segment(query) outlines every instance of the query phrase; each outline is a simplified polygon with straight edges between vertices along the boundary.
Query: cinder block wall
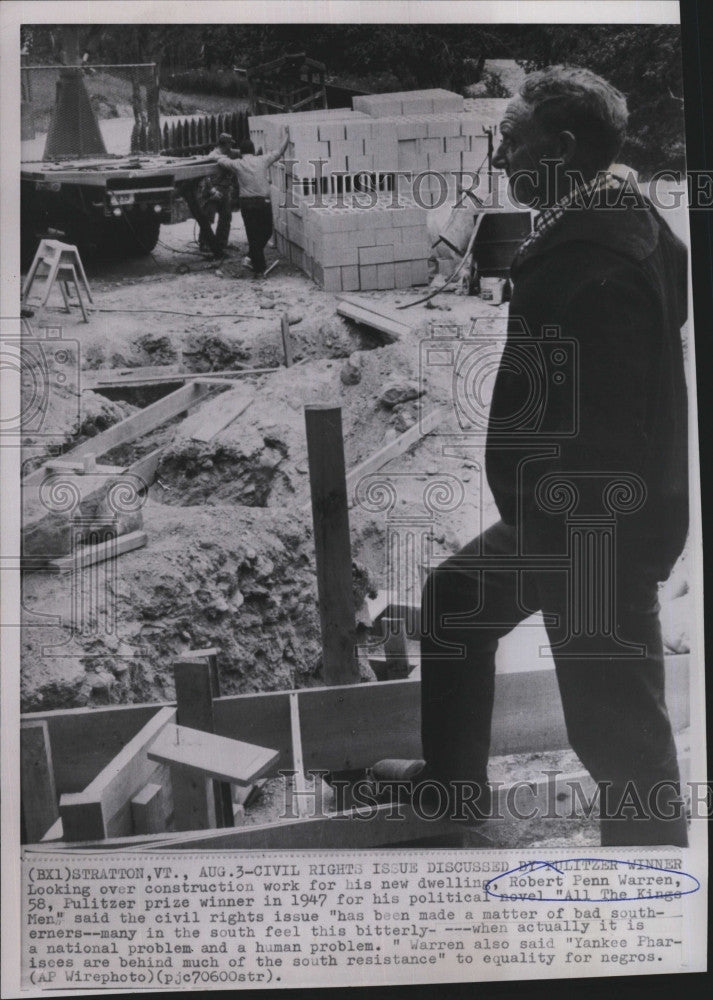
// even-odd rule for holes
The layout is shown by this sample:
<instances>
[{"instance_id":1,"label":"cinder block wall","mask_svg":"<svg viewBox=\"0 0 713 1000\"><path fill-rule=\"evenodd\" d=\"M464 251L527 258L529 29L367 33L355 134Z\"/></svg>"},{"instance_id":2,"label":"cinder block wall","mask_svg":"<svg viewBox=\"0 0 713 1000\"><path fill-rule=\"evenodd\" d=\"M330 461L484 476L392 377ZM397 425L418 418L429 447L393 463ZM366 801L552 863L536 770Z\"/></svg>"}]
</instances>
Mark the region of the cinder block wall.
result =
<instances>
[{"instance_id":1,"label":"cinder block wall","mask_svg":"<svg viewBox=\"0 0 713 1000\"><path fill-rule=\"evenodd\" d=\"M454 202L461 187L471 188L487 157L487 140L477 115L463 110L463 97L441 89L354 97L354 110L335 109L249 118L250 134L256 147L266 151L279 147L285 125L289 125L290 141L283 161L271 169L271 196L277 243L281 253L329 291L401 288L427 283L430 242L426 224L428 208ZM395 172L410 172L411 177L399 177L399 197L394 196Z\"/></svg>"}]
</instances>

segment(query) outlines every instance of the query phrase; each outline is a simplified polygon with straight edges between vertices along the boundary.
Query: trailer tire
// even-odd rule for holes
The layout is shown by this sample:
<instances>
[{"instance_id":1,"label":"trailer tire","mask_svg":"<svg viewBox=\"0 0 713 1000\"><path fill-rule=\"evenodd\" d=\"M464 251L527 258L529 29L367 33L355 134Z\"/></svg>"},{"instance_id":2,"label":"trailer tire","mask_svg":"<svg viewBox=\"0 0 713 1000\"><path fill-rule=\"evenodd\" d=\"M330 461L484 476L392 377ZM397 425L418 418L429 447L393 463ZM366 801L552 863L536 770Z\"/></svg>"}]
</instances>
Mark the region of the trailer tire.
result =
<instances>
[{"instance_id":1,"label":"trailer tire","mask_svg":"<svg viewBox=\"0 0 713 1000\"><path fill-rule=\"evenodd\" d=\"M113 258L142 257L151 253L157 245L160 229L160 221L155 214L134 212L121 217L106 220L101 235L97 241L100 255Z\"/></svg>"}]
</instances>

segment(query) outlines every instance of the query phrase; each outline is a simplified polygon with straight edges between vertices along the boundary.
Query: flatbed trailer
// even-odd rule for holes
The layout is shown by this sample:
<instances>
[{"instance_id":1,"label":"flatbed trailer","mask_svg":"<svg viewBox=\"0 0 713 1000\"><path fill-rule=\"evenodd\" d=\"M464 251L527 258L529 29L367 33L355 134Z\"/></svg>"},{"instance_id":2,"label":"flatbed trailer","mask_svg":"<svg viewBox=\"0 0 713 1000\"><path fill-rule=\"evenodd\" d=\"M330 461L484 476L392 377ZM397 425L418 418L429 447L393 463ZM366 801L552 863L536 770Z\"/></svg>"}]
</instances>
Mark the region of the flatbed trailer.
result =
<instances>
[{"instance_id":1,"label":"flatbed trailer","mask_svg":"<svg viewBox=\"0 0 713 1000\"><path fill-rule=\"evenodd\" d=\"M158 241L161 224L173 222L176 197L184 197L194 215L197 207L195 194L198 183L215 169L215 162L203 155L186 157L135 154L127 156L80 158L69 160L24 162L21 166L21 253L23 266L31 261L39 241L51 230L59 231L67 242L77 246L84 257L123 257L142 256L151 252Z\"/></svg>"}]
</instances>

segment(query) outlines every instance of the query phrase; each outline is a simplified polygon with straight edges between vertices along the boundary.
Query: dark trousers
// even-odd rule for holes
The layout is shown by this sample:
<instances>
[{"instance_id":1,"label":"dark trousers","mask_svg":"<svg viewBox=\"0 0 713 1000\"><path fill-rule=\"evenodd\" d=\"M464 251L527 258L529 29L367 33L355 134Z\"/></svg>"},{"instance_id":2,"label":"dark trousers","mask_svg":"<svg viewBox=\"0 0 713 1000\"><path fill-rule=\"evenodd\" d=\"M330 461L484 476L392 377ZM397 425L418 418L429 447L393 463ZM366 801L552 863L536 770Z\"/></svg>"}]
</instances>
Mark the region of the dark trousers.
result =
<instances>
[{"instance_id":1,"label":"dark trousers","mask_svg":"<svg viewBox=\"0 0 713 1000\"><path fill-rule=\"evenodd\" d=\"M253 269L258 274L263 273L266 265L264 253L264 249L272 234L273 224L271 205L269 199L257 198L240 198L240 209L245 227L249 250L249 255Z\"/></svg>"},{"instance_id":2,"label":"dark trousers","mask_svg":"<svg viewBox=\"0 0 713 1000\"><path fill-rule=\"evenodd\" d=\"M482 788L481 803L487 812L488 795L487 774L494 690L495 656L499 639L536 610L542 610L553 653L568 736L572 747L597 783L607 783L607 812L611 818L600 819L603 845L687 844L686 820L681 807L677 756L664 697L664 661L658 613L656 570L647 570L639 553L624 550L617 555L612 615L618 640L643 645L643 654L633 658L620 655L605 641L576 628L572 635L571 573L499 567L485 570L480 558L514 556L516 531L500 521L430 573L422 596L422 735L424 755L432 774L445 783L455 780L473 782ZM620 808L626 788L637 793L633 809ZM647 816L641 818L640 799ZM653 799L658 783L665 783Z\"/></svg>"}]
</instances>

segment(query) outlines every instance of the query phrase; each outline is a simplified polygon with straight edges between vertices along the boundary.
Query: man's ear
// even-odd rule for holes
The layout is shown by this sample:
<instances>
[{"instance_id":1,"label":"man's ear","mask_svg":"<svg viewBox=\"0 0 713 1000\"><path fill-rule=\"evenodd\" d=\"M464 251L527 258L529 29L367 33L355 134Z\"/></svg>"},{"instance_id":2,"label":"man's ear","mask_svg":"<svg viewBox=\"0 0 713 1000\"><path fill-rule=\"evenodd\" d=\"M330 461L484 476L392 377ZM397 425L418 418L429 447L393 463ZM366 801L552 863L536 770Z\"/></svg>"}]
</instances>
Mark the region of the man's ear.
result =
<instances>
[{"instance_id":1,"label":"man's ear","mask_svg":"<svg viewBox=\"0 0 713 1000\"><path fill-rule=\"evenodd\" d=\"M558 137L558 154L564 165L568 165L572 163L575 157L577 149L577 140L573 133L569 131L561 131Z\"/></svg>"}]
</instances>

